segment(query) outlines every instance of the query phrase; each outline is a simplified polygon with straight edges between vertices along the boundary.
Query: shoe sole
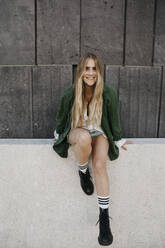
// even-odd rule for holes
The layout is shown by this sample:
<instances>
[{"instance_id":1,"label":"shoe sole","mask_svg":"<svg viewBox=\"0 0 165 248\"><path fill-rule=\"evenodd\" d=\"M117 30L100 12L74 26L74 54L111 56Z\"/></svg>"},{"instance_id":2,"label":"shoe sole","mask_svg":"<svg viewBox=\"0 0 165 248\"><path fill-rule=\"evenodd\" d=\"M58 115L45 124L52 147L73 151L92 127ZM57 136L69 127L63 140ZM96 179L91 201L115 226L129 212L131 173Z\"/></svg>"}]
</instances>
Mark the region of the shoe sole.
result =
<instances>
[{"instance_id":1,"label":"shoe sole","mask_svg":"<svg viewBox=\"0 0 165 248\"><path fill-rule=\"evenodd\" d=\"M112 244L113 240L113 237L111 241L107 243L103 242L99 239L99 238L98 236L98 241L100 245L107 246Z\"/></svg>"},{"instance_id":2,"label":"shoe sole","mask_svg":"<svg viewBox=\"0 0 165 248\"><path fill-rule=\"evenodd\" d=\"M94 192L94 188L92 192L88 193L81 187L83 191L86 195L92 195Z\"/></svg>"}]
</instances>

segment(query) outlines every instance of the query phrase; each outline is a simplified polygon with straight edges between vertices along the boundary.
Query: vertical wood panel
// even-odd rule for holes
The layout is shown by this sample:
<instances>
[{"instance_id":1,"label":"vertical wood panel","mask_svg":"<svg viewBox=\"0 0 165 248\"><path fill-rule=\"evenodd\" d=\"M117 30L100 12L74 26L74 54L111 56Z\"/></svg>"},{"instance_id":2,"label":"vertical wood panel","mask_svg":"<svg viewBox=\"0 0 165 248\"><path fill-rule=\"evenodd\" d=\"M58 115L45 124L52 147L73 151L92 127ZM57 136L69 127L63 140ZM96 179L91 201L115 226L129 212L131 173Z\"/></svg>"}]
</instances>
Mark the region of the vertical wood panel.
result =
<instances>
[{"instance_id":1,"label":"vertical wood panel","mask_svg":"<svg viewBox=\"0 0 165 248\"><path fill-rule=\"evenodd\" d=\"M160 116L159 131L159 137L161 138L165 138L165 68L163 71L163 77L162 88L161 103Z\"/></svg>"},{"instance_id":2,"label":"vertical wood panel","mask_svg":"<svg viewBox=\"0 0 165 248\"><path fill-rule=\"evenodd\" d=\"M53 137L53 132L55 128L55 123L56 113L58 108L59 98L61 94L63 89L67 86L72 84L72 66L68 65L58 65L54 66L41 66L33 68L33 121L34 133L34 137L47 138Z\"/></svg>"},{"instance_id":3,"label":"vertical wood panel","mask_svg":"<svg viewBox=\"0 0 165 248\"><path fill-rule=\"evenodd\" d=\"M11 1L1 0L0 3L0 65L6 65L10 64L17 65L33 64L35 60L35 48L34 17L34 0L26 0L18 1L20 0Z\"/></svg>"},{"instance_id":4,"label":"vertical wood panel","mask_svg":"<svg viewBox=\"0 0 165 248\"><path fill-rule=\"evenodd\" d=\"M116 89L117 93L118 92L119 84L119 68L118 66L114 66L106 65L106 72L105 79L106 83L110 85L111 86Z\"/></svg>"},{"instance_id":5,"label":"vertical wood panel","mask_svg":"<svg viewBox=\"0 0 165 248\"><path fill-rule=\"evenodd\" d=\"M0 69L0 127L0 138L27 138L32 137L32 117L31 119L32 114L31 109L32 109L31 94L31 67L8 67L2 66Z\"/></svg>"},{"instance_id":6,"label":"vertical wood panel","mask_svg":"<svg viewBox=\"0 0 165 248\"><path fill-rule=\"evenodd\" d=\"M95 53L101 57L106 64L122 64L123 56L123 40L124 18L124 0L112 0L106 1L94 0L90 1L84 0L82 1L81 16L81 53L83 54L89 51Z\"/></svg>"},{"instance_id":7,"label":"vertical wood panel","mask_svg":"<svg viewBox=\"0 0 165 248\"><path fill-rule=\"evenodd\" d=\"M62 1L54 0L38 0L37 5L37 39L38 64L69 64L76 63L79 55L79 41L80 29L79 31L80 23L80 0L60 0Z\"/></svg>"},{"instance_id":8,"label":"vertical wood panel","mask_svg":"<svg viewBox=\"0 0 165 248\"><path fill-rule=\"evenodd\" d=\"M141 1L133 0L128 0L127 3L126 27L126 43L125 60L125 64L130 65L151 65L152 63L152 56L153 32L154 10L154 0L145 0Z\"/></svg>"},{"instance_id":9,"label":"vertical wood panel","mask_svg":"<svg viewBox=\"0 0 165 248\"><path fill-rule=\"evenodd\" d=\"M121 67L120 74L120 82L119 95L121 106L121 121L123 125L123 132L124 136L129 137L137 137L141 138L146 137L146 138L157 137L159 107L159 105L161 86L161 67Z\"/></svg>"},{"instance_id":10,"label":"vertical wood panel","mask_svg":"<svg viewBox=\"0 0 165 248\"><path fill-rule=\"evenodd\" d=\"M157 7L156 22L155 43L154 60L154 64L156 65L161 64L165 64L165 1L161 0L157 0Z\"/></svg>"}]
</instances>

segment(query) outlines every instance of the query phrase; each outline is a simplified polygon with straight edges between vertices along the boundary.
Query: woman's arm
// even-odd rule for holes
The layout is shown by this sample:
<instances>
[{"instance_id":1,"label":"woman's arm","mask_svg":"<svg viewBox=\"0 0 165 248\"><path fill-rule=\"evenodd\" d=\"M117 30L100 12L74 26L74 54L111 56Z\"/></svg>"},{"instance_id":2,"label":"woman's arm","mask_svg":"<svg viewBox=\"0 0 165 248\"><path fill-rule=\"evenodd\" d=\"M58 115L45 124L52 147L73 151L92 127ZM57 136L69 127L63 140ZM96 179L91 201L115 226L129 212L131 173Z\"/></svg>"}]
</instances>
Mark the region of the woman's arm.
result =
<instances>
[{"instance_id":1,"label":"woman's arm","mask_svg":"<svg viewBox=\"0 0 165 248\"><path fill-rule=\"evenodd\" d=\"M56 132L56 128L54 131L54 140L57 140L59 136L60 135Z\"/></svg>"},{"instance_id":2,"label":"woman's arm","mask_svg":"<svg viewBox=\"0 0 165 248\"><path fill-rule=\"evenodd\" d=\"M109 101L110 101L108 109L108 116L110 123L111 128L114 141L118 141L122 139L122 134L121 130L119 114L118 105L118 100L116 90L113 88L111 88L111 92Z\"/></svg>"},{"instance_id":3,"label":"woman's arm","mask_svg":"<svg viewBox=\"0 0 165 248\"><path fill-rule=\"evenodd\" d=\"M73 99L73 85L70 85L64 89L60 97L57 111L56 118L56 127L54 131L54 140L58 139L59 135L64 132L65 129L68 122L68 118L70 113L71 104Z\"/></svg>"},{"instance_id":4,"label":"woman's arm","mask_svg":"<svg viewBox=\"0 0 165 248\"><path fill-rule=\"evenodd\" d=\"M67 115L65 109L65 101L64 101L65 99L63 95L63 93L60 97L59 103L56 116L56 129L54 131L54 136L57 140L60 133L62 133L65 127L66 119Z\"/></svg>"},{"instance_id":5,"label":"woman's arm","mask_svg":"<svg viewBox=\"0 0 165 248\"><path fill-rule=\"evenodd\" d=\"M119 148L123 146L125 143L126 141L127 140L123 138L117 141L114 141L117 147Z\"/></svg>"}]
</instances>

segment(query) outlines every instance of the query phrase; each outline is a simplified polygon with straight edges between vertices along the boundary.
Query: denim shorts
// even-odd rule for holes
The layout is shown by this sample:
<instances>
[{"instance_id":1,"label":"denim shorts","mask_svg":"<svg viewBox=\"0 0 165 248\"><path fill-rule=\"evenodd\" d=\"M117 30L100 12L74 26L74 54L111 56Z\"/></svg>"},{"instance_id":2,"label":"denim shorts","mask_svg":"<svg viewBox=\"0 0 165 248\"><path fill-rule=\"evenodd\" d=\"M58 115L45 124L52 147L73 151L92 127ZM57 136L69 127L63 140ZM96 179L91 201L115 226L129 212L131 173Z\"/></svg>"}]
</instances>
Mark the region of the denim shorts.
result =
<instances>
[{"instance_id":1,"label":"denim shorts","mask_svg":"<svg viewBox=\"0 0 165 248\"><path fill-rule=\"evenodd\" d=\"M96 130L88 130L92 138L98 136L98 135L103 134L103 132Z\"/></svg>"}]
</instances>

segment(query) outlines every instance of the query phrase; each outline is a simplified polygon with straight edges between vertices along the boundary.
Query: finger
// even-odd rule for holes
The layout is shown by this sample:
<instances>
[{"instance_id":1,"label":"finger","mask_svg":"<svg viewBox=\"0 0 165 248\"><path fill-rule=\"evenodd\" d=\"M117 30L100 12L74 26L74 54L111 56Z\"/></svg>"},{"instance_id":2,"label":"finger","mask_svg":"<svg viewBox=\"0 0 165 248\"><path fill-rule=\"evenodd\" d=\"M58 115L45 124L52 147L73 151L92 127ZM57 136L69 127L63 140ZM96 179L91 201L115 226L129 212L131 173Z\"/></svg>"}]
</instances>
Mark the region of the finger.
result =
<instances>
[{"instance_id":1,"label":"finger","mask_svg":"<svg viewBox=\"0 0 165 248\"><path fill-rule=\"evenodd\" d=\"M133 144L133 142L131 141L126 141L126 144Z\"/></svg>"},{"instance_id":2,"label":"finger","mask_svg":"<svg viewBox=\"0 0 165 248\"><path fill-rule=\"evenodd\" d=\"M125 150L126 150L128 149L124 146L121 147Z\"/></svg>"}]
</instances>

